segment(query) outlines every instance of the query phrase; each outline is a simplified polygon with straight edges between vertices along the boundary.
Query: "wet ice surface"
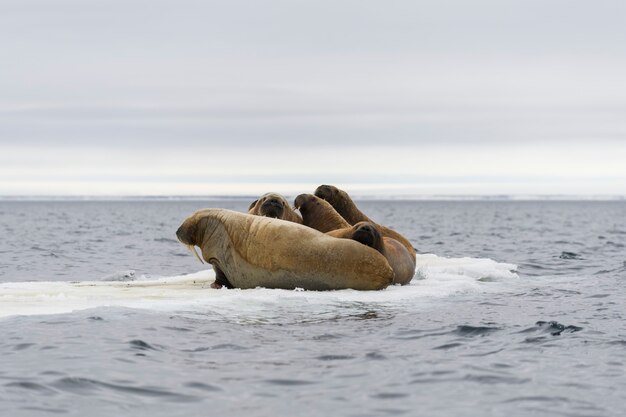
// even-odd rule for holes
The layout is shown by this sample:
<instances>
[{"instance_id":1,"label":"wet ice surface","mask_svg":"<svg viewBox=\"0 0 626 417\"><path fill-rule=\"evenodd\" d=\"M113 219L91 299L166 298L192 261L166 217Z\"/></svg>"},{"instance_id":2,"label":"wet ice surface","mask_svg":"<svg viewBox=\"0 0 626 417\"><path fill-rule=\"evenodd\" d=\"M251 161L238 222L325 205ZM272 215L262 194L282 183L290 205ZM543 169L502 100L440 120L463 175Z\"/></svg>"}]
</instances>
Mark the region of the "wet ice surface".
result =
<instances>
[{"instance_id":1,"label":"wet ice surface","mask_svg":"<svg viewBox=\"0 0 626 417\"><path fill-rule=\"evenodd\" d=\"M626 203L614 202L364 202L360 205L371 217L405 232L421 252L438 254L439 258L422 255L424 280L372 294L344 291L324 293L272 290L218 290L188 287L145 293L136 298L134 285L194 272L189 277L209 278L198 262L175 240L174 232L182 219L198 208L213 206L244 210L249 202L223 201L215 202L112 202L0 203L0 313L32 300L24 287L41 291L34 307L40 315L20 316L5 314L0 323L0 415L142 415L185 416L199 414L230 416L299 415L304 416L457 415L622 416L626 407L626 289ZM68 281L97 281L110 292L101 299L88 286L75 294L54 289L69 285ZM518 277L497 269L492 261L457 260L462 257L485 258L518 265ZM51 307L86 301L93 303L71 313L55 314ZM56 281L48 285L24 281ZM125 297L141 304L124 304Z\"/></svg>"}]
</instances>

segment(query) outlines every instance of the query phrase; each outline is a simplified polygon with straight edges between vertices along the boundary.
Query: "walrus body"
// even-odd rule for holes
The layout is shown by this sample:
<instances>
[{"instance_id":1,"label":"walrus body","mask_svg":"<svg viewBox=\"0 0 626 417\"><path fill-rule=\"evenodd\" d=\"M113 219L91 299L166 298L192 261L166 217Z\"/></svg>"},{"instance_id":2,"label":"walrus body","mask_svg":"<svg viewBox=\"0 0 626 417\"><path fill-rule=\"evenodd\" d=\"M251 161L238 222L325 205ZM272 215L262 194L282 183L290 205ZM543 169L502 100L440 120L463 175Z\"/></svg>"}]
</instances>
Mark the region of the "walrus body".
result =
<instances>
[{"instance_id":1,"label":"walrus body","mask_svg":"<svg viewBox=\"0 0 626 417\"><path fill-rule=\"evenodd\" d=\"M380 230L383 236L393 238L402 244L409 252L414 262L416 257L416 252L411 242L399 233L392 229L376 223L358 209L356 205L346 192L331 185L320 185L315 192L316 196L329 202L336 211L351 225L355 224L362 221L374 223Z\"/></svg>"},{"instance_id":2,"label":"walrus body","mask_svg":"<svg viewBox=\"0 0 626 417\"><path fill-rule=\"evenodd\" d=\"M176 233L179 240L193 250L194 245L200 246L204 260L220 270L232 286L238 288L251 288L260 287L290 289L301 288L308 290L332 290L337 289L380 290L392 283L394 274L385 257L373 249L348 239L336 239L305 226L281 220L240 213L224 209L204 209L197 212L185 220Z\"/></svg>"},{"instance_id":3,"label":"walrus body","mask_svg":"<svg viewBox=\"0 0 626 417\"><path fill-rule=\"evenodd\" d=\"M277 193L266 193L253 202L248 209L248 213L250 214L285 220L300 224L302 223L302 219L297 213L293 211L288 202L283 196Z\"/></svg>"},{"instance_id":4,"label":"walrus body","mask_svg":"<svg viewBox=\"0 0 626 417\"><path fill-rule=\"evenodd\" d=\"M394 272L394 284L406 285L410 282L415 274L416 264L414 259L403 244L392 238L383 236L375 224L368 222L358 222L357 224L340 229L327 232L329 236L346 239L351 239L371 247L384 255Z\"/></svg>"},{"instance_id":5,"label":"walrus body","mask_svg":"<svg viewBox=\"0 0 626 417\"><path fill-rule=\"evenodd\" d=\"M294 201L294 206L299 210L302 215L303 224L324 233L334 230L351 226L328 202L318 197L311 194L299 194Z\"/></svg>"}]
</instances>

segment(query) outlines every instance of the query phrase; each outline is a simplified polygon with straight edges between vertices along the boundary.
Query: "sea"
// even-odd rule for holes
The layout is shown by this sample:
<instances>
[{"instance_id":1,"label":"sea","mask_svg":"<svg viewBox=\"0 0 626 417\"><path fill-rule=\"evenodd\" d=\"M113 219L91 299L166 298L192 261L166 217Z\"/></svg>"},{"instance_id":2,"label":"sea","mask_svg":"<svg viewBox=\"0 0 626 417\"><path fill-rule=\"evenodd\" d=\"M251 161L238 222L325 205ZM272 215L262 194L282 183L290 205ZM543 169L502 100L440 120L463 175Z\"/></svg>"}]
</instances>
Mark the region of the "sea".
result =
<instances>
[{"instance_id":1,"label":"sea","mask_svg":"<svg viewBox=\"0 0 626 417\"><path fill-rule=\"evenodd\" d=\"M416 274L410 285L363 292L348 290L323 292L267 289L210 289L214 274L175 239L175 231L184 219L198 209L215 206L244 212L252 199L224 198L216 199L159 199L0 201L0 416L238 416L555 416L626 416L626 201L445 201L359 200L359 207L377 222L392 227L407 236L418 250Z\"/></svg>"}]
</instances>

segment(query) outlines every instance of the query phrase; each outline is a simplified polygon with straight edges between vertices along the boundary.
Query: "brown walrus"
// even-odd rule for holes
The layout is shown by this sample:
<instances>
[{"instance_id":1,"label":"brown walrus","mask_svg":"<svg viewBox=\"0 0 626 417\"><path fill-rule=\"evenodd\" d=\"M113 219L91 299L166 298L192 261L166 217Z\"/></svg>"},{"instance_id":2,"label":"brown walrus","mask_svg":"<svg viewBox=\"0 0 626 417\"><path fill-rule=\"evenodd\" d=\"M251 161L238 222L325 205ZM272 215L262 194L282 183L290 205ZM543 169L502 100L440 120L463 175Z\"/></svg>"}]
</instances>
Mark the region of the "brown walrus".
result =
<instances>
[{"instance_id":1,"label":"brown walrus","mask_svg":"<svg viewBox=\"0 0 626 417\"><path fill-rule=\"evenodd\" d=\"M326 201L318 197L311 194L300 194L295 198L294 205L302 215L303 224L324 233L333 230L345 228L351 225Z\"/></svg>"},{"instance_id":2,"label":"brown walrus","mask_svg":"<svg viewBox=\"0 0 626 417\"><path fill-rule=\"evenodd\" d=\"M251 288L260 287L290 289L301 288L308 290L333 290L337 289L376 290L383 289L393 282L394 273L385 257L374 249L348 239L337 239L305 226L283 220L240 213L224 209L212 208L198 211L186 219L176 232L178 239L196 254L194 246L200 246L203 259L219 271L231 286L239 288Z\"/></svg>"},{"instance_id":3,"label":"brown walrus","mask_svg":"<svg viewBox=\"0 0 626 417\"><path fill-rule=\"evenodd\" d=\"M383 236L375 224L370 222L358 222L355 225L327 232L328 235L334 237L354 240L375 249L385 256L394 272L394 284L398 284L405 285L409 283L415 274L416 262L403 244L392 238Z\"/></svg>"},{"instance_id":4,"label":"brown walrus","mask_svg":"<svg viewBox=\"0 0 626 417\"><path fill-rule=\"evenodd\" d=\"M281 195L273 192L271 193L266 193L250 204L248 209L248 213L256 215L280 219L302 224L302 219L290 206L287 200Z\"/></svg>"},{"instance_id":5,"label":"brown walrus","mask_svg":"<svg viewBox=\"0 0 626 417\"><path fill-rule=\"evenodd\" d=\"M320 185L315 192L316 196L329 202L332 206L349 224L353 225L362 221L370 222L376 224L383 236L389 237L394 239L401 243L409 252L415 262L416 252L411 242L399 233L389 228L375 222L359 210L356 205L346 192L331 185Z\"/></svg>"}]
</instances>

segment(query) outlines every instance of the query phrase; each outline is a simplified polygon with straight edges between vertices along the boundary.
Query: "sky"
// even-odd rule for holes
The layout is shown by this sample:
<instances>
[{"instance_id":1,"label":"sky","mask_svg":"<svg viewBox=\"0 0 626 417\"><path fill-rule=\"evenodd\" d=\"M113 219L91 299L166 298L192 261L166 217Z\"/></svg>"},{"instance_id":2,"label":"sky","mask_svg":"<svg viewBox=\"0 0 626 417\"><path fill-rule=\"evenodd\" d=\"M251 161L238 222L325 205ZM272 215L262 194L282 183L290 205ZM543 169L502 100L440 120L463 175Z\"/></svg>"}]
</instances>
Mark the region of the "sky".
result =
<instances>
[{"instance_id":1,"label":"sky","mask_svg":"<svg viewBox=\"0 0 626 417\"><path fill-rule=\"evenodd\" d=\"M314 0L222 0L107 0L0 0L0 196L57 195L69 196L254 195L272 191L294 194L313 191L318 184L334 184L356 194L421 196L436 195L626 195L626 3L621 0L430 0Z\"/></svg>"}]
</instances>

